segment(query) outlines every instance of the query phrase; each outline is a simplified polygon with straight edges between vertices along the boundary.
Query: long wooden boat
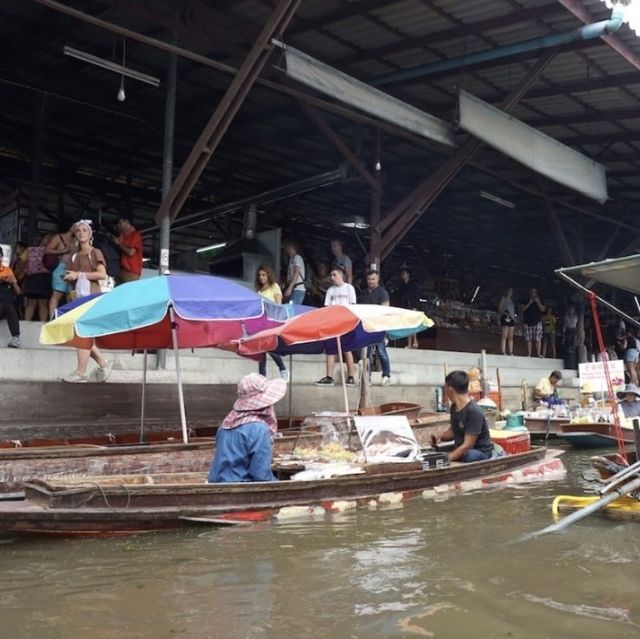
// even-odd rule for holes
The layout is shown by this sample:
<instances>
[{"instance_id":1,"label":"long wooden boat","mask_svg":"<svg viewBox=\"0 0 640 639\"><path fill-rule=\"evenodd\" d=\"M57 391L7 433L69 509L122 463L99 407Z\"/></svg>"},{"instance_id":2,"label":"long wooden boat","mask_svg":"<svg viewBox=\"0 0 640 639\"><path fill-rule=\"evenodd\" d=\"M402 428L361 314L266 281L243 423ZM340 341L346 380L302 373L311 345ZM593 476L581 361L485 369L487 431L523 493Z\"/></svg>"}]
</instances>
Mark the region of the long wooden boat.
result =
<instances>
[{"instance_id":1,"label":"long wooden boat","mask_svg":"<svg viewBox=\"0 0 640 639\"><path fill-rule=\"evenodd\" d=\"M591 448L614 447L618 445L614 424L602 422L593 422L595 423L577 424L566 424L562 426L562 431L560 438L578 448ZM624 444L634 444L633 431L622 428L623 440Z\"/></svg>"},{"instance_id":2,"label":"long wooden boat","mask_svg":"<svg viewBox=\"0 0 640 639\"><path fill-rule=\"evenodd\" d=\"M109 443L110 439L86 438L79 440L67 440L56 446L55 440L37 441L47 445L30 445L25 441L18 447L0 449L0 498L20 498L22 484L29 479L53 475L100 475L145 473L205 472L211 463L214 444L213 437L194 437L187 445L181 442L179 433L165 433L163 439L161 433L148 444L135 443L135 435L131 435L132 443ZM430 444L431 435L436 434L448 427L448 415L438 414L427 414L409 421L419 444L424 448ZM274 454L290 454L301 438L299 429L284 429L274 441ZM304 439L308 443L313 435L307 430ZM101 440L102 444L92 443Z\"/></svg>"},{"instance_id":3,"label":"long wooden boat","mask_svg":"<svg viewBox=\"0 0 640 639\"><path fill-rule=\"evenodd\" d=\"M427 497L443 491L485 487L522 481L538 481L561 478L566 473L558 452L541 447L525 452L489 460L424 470L420 462L362 466L352 469L358 473L313 480L287 480L267 482L207 484L205 473L156 474L37 479L25 484L26 500L19 502L0 502L0 531L14 533L97 536L137 533L189 526L199 523L215 524L260 521L304 515L318 516L359 506L377 507L421 496ZM276 464L275 469L288 476L292 469Z\"/></svg>"},{"instance_id":4,"label":"long wooden boat","mask_svg":"<svg viewBox=\"0 0 640 639\"><path fill-rule=\"evenodd\" d=\"M562 426L569 423L569 418L545 418L527 417L525 420L525 425L529 431L532 440L554 439L555 438L562 434Z\"/></svg>"}]
</instances>

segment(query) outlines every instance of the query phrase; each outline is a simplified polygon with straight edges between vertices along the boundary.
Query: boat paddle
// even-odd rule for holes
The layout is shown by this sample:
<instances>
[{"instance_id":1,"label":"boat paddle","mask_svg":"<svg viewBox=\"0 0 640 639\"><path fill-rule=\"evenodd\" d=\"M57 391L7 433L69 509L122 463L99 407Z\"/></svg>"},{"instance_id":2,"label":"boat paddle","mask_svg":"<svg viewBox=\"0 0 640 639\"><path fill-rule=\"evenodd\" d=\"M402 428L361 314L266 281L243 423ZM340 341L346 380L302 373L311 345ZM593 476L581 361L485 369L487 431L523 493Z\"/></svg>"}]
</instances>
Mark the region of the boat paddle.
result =
<instances>
[{"instance_id":1,"label":"boat paddle","mask_svg":"<svg viewBox=\"0 0 640 639\"><path fill-rule=\"evenodd\" d=\"M536 532L523 536L522 541L539 537L545 534L557 532L563 530L572 524L600 510L612 502L623 496L640 489L640 477L635 479L616 488L597 501L565 517L560 521Z\"/></svg>"}]
</instances>

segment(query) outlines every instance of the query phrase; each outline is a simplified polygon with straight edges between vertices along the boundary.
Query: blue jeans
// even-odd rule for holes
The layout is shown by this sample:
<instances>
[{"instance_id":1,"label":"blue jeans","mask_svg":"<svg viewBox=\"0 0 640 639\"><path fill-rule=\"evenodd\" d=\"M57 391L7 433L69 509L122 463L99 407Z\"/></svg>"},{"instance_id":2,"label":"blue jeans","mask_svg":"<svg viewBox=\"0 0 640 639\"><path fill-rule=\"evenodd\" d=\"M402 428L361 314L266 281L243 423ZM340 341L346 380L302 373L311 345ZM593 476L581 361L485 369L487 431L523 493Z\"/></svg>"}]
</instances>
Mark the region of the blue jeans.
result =
<instances>
[{"instance_id":1,"label":"blue jeans","mask_svg":"<svg viewBox=\"0 0 640 639\"><path fill-rule=\"evenodd\" d=\"M289 302L293 304L302 304L306 295L306 289L293 289Z\"/></svg>"},{"instance_id":2,"label":"blue jeans","mask_svg":"<svg viewBox=\"0 0 640 639\"><path fill-rule=\"evenodd\" d=\"M486 460L491 458L491 454L486 454L481 451L477 449L471 449L466 452L463 456L460 461L463 462L472 462Z\"/></svg>"},{"instance_id":3,"label":"blue jeans","mask_svg":"<svg viewBox=\"0 0 640 639\"><path fill-rule=\"evenodd\" d=\"M390 377L390 362L386 346L384 341L375 345L377 349L382 369L382 376Z\"/></svg>"},{"instance_id":4,"label":"blue jeans","mask_svg":"<svg viewBox=\"0 0 640 639\"><path fill-rule=\"evenodd\" d=\"M277 366L280 372L287 369L283 361L281 356L275 353L268 353ZM263 355L259 362L259 374L265 376L266 376L267 361L266 360L266 354Z\"/></svg>"}]
</instances>

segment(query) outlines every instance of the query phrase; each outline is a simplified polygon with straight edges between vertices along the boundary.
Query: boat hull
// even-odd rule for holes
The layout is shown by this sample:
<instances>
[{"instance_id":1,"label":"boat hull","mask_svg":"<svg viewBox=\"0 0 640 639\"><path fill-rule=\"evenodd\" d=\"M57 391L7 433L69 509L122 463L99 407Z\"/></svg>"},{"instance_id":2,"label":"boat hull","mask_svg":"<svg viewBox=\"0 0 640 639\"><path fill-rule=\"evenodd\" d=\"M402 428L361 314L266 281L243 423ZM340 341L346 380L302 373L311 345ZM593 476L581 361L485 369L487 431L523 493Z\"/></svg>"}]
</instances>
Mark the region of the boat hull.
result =
<instances>
[{"instance_id":1,"label":"boat hull","mask_svg":"<svg viewBox=\"0 0 640 639\"><path fill-rule=\"evenodd\" d=\"M560 436L563 440L578 448L591 448L616 447L618 444L614 425L607 423L591 423L587 424L567 424L562 426L562 433ZM623 440L624 444L633 444L633 434L623 430Z\"/></svg>"},{"instance_id":2,"label":"boat hull","mask_svg":"<svg viewBox=\"0 0 640 639\"><path fill-rule=\"evenodd\" d=\"M237 484L205 484L203 474L87 478L83 480L36 480L25 485L27 499L22 502L0 502L0 530L7 532L56 535L116 535L188 526L198 523L216 524L271 520L303 515L318 516L360 506L376 508L421 496L428 497L441 492L474 489L518 482L560 479L566 472L559 456L562 452L538 448L530 451L487 461L455 465L433 470L416 469L414 465L395 464L392 471L377 472L373 467L365 473L311 481L286 481Z\"/></svg>"},{"instance_id":3,"label":"boat hull","mask_svg":"<svg viewBox=\"0 0 640 639\"><path fill-rule=\"evenodd\" d=\"M608 504L596 512L602 515L612 518L617 519L640 521L640 500L624 496ZM590 505L600 500L600 496L574 496L564 495L556 498L554 504L556 512L563 513L568 513L577 511Z\"/></svg>"},{"instance_id":4,"label":"boat hull","mask_svg":"<svg viewBox=\"0 0 640 639\"><path fill-rule=\"evenodd\" d=\"M179 443L170 437L147 444L115 445L94 445L87 443L71 445L22 446L18 448L0 448L0 494L12 494L20 491L23 483L30 479L49 476L98 475L145 473L203 472L208 470L213 454L214 438L196 438L188 444ZM430 436L448 428L448 418L438 415L428 415L412 421L412 429L419 444L423 447L430 445ZM280 431L284 436L274 439L274 454L290 454L301 439L298 430ZM303 436L306 444L315 436L311 434Z\"/></svg>"}]
</instances>

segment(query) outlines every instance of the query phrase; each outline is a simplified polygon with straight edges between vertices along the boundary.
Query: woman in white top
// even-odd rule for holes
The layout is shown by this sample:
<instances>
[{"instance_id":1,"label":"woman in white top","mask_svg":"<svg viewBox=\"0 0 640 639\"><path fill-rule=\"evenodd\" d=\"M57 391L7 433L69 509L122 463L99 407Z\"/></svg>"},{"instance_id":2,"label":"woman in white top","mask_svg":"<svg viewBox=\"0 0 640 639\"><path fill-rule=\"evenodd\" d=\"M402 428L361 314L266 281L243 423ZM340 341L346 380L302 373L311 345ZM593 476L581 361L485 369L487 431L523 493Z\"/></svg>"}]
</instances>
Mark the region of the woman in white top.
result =
<instances>
[{"instance_id":1,"label":"woman in white top","mask_svg":"<svg viewBox=\"0 0 640 639\"><path fill-rule=\"evenodd\" d=\"M255 290L261 295L274 303L281 304L283 299L282 291L279 285L275 280L275 275L272 269L262 264L257 270L255 276ZM281 378L288 382L289 379L289 373L280 355L273 353L268 353L276 364L279 370ZM266 354L263 354L259 362L259 374L266 376Z\"/></svg>"}]
</instances>

